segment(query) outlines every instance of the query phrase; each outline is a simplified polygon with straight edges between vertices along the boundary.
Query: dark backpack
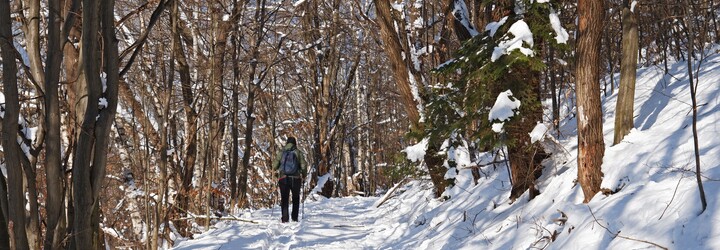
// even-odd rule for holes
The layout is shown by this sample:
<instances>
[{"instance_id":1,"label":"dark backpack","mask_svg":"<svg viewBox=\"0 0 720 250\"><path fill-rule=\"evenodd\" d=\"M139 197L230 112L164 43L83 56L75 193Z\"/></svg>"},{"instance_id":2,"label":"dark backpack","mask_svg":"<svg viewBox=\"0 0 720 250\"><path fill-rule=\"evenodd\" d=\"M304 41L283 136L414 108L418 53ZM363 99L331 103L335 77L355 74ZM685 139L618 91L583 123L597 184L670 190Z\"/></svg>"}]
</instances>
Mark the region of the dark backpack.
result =
<instances>
[{"instance_id":1,"label":"dark backpack","mask_svg":"<svg viewBox=\"0 0 720 250\"><path fill-rule=\"evenodd\" d=\"M300 171L300 163L298 158L294 149L284 150L281 160L280 170L284 175L289 176L298 176Z\"/></svg>"}]
</instances>

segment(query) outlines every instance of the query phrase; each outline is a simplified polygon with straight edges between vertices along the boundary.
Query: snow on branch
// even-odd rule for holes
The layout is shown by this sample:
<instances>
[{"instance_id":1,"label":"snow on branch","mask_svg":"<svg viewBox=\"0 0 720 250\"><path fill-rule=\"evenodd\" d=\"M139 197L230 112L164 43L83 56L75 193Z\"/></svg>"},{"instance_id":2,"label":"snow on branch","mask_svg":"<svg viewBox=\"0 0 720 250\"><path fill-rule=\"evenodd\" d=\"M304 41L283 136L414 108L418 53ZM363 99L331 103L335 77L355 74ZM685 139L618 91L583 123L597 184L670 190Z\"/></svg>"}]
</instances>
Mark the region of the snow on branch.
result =
<instances>
[{"instance_id":1,"label":"snow on branch","mask_svg":"<svg viewBox=\"0 0 720 250\"><path fill-rule=\"evenodd\" d=\"M518 50L522 53L528 56L532 56L535 54L531 48L534 46L533 35L528 25L523 20L519 20L513 24L508 31L508 34L512 34L512 38L509 37L499 43L497 47L495 47L491 57L491 61L494 62L498 59L503 55L510 54L514 50ZM524 47L525 44L528 47Z\"/></svg>"},{"instance_id":2,"label":"snow on branch","mask_svg":"<svg viewBox=\"0 0 720 250\"><path fill-rule=\"evenodd\" d=\"M501 133L503 129L504 122L508 120L519 112L517 111L521 104L520 100L513 98L513 94L510 89L506 91L500 93L497 98L495 103L489 113L489 121L499 120L501 122L497 122L492 125L492 130L497 133Z\"/></svg>"},{"instance_id":3,"label":"snow on branch","mask_svg":"<svg viewBox=\"0 0 720 250\"><path fill-rule=\"evenodd\" d=\"M465 30L471 37L475 37L480 33L471 25L470 21L467 7L464 0L454 0L453 9L452 13L456 21L463 26Z\"/></svg>"}]
</instances>

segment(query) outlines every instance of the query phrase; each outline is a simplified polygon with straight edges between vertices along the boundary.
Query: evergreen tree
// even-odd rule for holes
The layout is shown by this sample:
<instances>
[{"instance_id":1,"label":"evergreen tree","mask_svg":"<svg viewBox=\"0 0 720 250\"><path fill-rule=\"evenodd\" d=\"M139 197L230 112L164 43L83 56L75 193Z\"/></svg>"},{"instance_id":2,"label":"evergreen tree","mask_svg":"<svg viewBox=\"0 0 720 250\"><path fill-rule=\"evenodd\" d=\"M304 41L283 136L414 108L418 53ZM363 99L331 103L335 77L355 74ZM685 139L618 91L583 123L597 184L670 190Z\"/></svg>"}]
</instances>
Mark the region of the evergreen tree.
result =
<instances>
[{"instance_id":1,"label":"evergreen tree","mask_svg":"<svg viewBox=\"0 0 720 250\"><path fill-rule=\"evenodd\" d=\"M512 186L511 199L516 199L526 190L530 190L530 200L540 192L534 187L534 180L541 174L540 162L544 157L539 145L530 141L529 134L538 122L542 122L542 106L540 100L540 75L545 66L543 58L540 54L545 43L554 43L557 48L563 49L568 34L558 25L552 26L551 19L556 16L552 3L539 3L535 1L520 1L507 7L509 15L487 25L481 35L476 36L464 43L454 59L438 67L435 71L445 77L445 82L432 87L426 111L428 120L424 135L429 138L431 143L444 140L457 132L462 132L471 140L486 148L507 146L510 165ZM504 122L502 130L492 130L493 124L501 121L489 119L490 112L498 94L511 90L515 99L521 102L515 116ZM477 129L468 130L469 126Z\"/></svg>"}]
</instances>

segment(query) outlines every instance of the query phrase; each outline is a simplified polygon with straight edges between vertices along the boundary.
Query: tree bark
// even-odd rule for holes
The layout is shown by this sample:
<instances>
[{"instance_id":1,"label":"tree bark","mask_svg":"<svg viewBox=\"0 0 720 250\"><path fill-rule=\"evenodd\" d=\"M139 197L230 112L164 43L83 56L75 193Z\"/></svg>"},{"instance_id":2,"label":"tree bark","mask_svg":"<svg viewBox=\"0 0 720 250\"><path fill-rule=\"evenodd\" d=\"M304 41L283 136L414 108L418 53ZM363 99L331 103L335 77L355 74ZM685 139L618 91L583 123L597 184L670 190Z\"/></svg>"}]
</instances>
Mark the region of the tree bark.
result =
<instances>
[{"instance_id":1,"label":"tree bark","mask_svg":"<svg viewBox=\"0 0 720 250\"><path fill-rule=\"evenodd\" d=\"M171 22L174 47L174 54L178 68L180 78L184 112L185 112L185 137L184 160L183 158L184 166L181 170L181 184L177 202L179 207L175 210L179 217L184 217L188 213L194 172L197 153L197 130L198 116L194 106L194 99L193 86L191 80L189 64L188 64L180 36L179 17L180 15L177 1L173 1L171 13ZM179 231L184 237L188 237L192 235L187 221L183 220L176 223Z\"/></svg>"},{"instance_id":2,"label":"tree bark","mask_svg":"<svg viewBox=\"0 0 720 250\"><path fill-rule=\"evenodd\" d=\"M683 21L687 29L686 33L688 42L686 45L688 54L687 65L687 69L689 78L692 106L692 125L693 139L696 173L696 181L698 184L699 193L701 204L701 214L707 209L707 202L702 179L699 142L697 127L697 111L698 107L697 102L697 89L699 76L697 76L699 70L693 74L693 59L695 55L695 37L694 26L697 22L691 19L698 18L691 14L696 12L695 4L694 6L689 0L684 0L685 10ZM701 57L699 61L702 62L704 56L701 50ZM700 40L699 43L704 45L704 41Z\"/></svg>"},{"instance_id":3,"label":"tree bark","mask_svg":"<svg viewBox=\"0 0 720 250\"><path fill-rule=\"evenodd\" d=\"M423 104L421 99L421 92L423 88L421 79L418 75L411 63L408 63L403 55L409 55L410 51L406 49L407 39L404 29L404 20L398 20L393 17L392 9L389 1L379 0L374 0L377 13L377 22L379 26L385 52L389 57L391 69L406 112L411 124L411 130L418 130L422 125L420 119L420 115ZM439 150L440 145L435 142L430 142L428 146L428 152L425 156L425 162L428 168L429 174L435 188L435 195L438 197L442 194L447 186L444 176L447 169L442 165L443 161L436 154ZM413 91L414 87L417 91L414 95ZM398 27L396 31L395 27L396 23Z\"/></svg>"},{"instance_id":4,"label":"tree bark","mask_svg":"<svg viewBox=\"0 0 720 250\"><path fill-rule=\"evenodd\" d=\"M224 10L220 3L213 2L211 3L212 37L211 63L210 74L210 83L208 88L209 94L209 135L208 142L209 150L206 159L209 163L205 173L209 170L209 175L207 179L207 203L206 212L209 217L212 197L211 187L219 168L223 155L221 147L223 141L224 129L223 107L224 95L223 91L225 56L227 44L227 38L229 31L229 25L228 21L223 20L222 13ZM209 220L206 220L205 227L209 228Z\"/></svg>"},{"instance_id":5,"label":"tree bark","mask_svg":"<svg viewBox=\"0 0 720 250\"><path fill-rule=\"evenodd\" d=\"M66 14L65 22L61 29L61 0L49 1L48 26L48 48L45 72L45 127L47 128L45 162L47 198L45 207L47 220L44 245L44 249L58 249L62 248L66 228L64 200L64 192L66 185L61 160L61 141L60 132L61 124L58 92L61 66L63 59L63 54L61 50L67 40L61 37L68 37L69 31L75 21L75 14ZM72 1L71 8L67 13L74 13L78 7L77 1Z\"/></svg>"},{"instance_id":6,"label":"tree bark","mask_svg":"<svg viewBox=\"0 0 720 250\"><path fill-rule=\"evenodd\" d=\"M576 92L577 101L578 141L578 180L583 190L585 203L589 202L600 190L603 174L601 170L604 147L602 124L602 109L600 99L600 55L601 37L605 12L603 0L578 0L578 14L579 18L578 29L576 77L577 81Z\"/></svg>"},{"instance_id":7,"label":"tree bark","mask_svg":"<svg viewBox=\"0 0 720 250\"><path fill-rule=\"evenodd\" d=\"M4 175L0 174L0 250L11 250L10 245L11 241L9 232L8 231L8 220L7 222L8 214L8 202L7 198L8 196L7 187L7 183L5 179Z\"/></svg>"},{"instance_id":8,"label":"tree bark","mask_svg":"<svg viewBox=\"0 0 720 250\"><path fill-rule=\"evenodd\" d=\"M404 50L401 39L400 41L394 27L395 20L392 15L390 1L378 0L373 0L376 6L377 16L377 23L379 24L381 36L385 47L385 51L389 58L392 71L405 108L405 110L413 127L418 127L420 120L420 113L418 107L423 104L413 96L412 89L413 86L420 88L417 84L419 82L411 68L407 64L402 55ZM409 55L409 51L405 51L405 55ZM411 81L415 81L414 85Z\"/></svg>"},{"instance_id":9,"label":"tree bark","mask_svg":"<svg viewBox=\"0 0 720 250\"><path fill-rule=\"evenodd\" d=\"M24 194L25 188L23 184L23 169L21 165L21 158L24 154L17 143L19 110L20 110L17 80L17 70L15 49L13 44L12 23L10 16L10 6L9 1L4 0L0 2L0 47L2 59L3 75L2 77L5 97L4 114L2 121L2 144L4 151L5 164L7 171L7 184L8 200L7 222L11 249L29 249L29 244L26 232L25 209L25 198Z\"/></svg>"},{"instance_id":10,"label":"tree bark","mask_svg":"<svg viewBox=\"0 0 720 250\"><path fill-rule=\"evenodd\" d=\"M254 17L254 28L252 31L250 41L252 45L250 53L250 69L248 73L249 78L248 83L245 118L246 118L245 131L244 135L245 139L241 169L240 174L240 201L242 204L246 203L248 171L250 167L250 158L252 150L253 136L255 117L255 111L256 95L259 90L261 92L260 85L264 77L258 76L258 63L260 55L259 51L260 46L264 39L266 19L265 1L258 1L259 8L255 10Z\"/></svg>"},{"instance_id":11,"label":"tree bark","mask_svg":"<svg viewBox=\"0 0 720 250\"><path fill-rule=\"evenodd\" d=\"M231 135L231 145L232 143L230 161L230 197L231 201L230 205L230 209L234 209L238 204L238 189L242 189L243 197L246 191L246 184L244 187L238 188L238 179L237 172L239 165L239 128L238 124L239 100L239 83L240 73L238 52L240 39L238 36L240 32L236 32L231 35L230 42L231 40L233 78L231 106L231 125L230 129ZM239 26L238 22L233 22L233 26L232 29L237 31ZM233 0L233 5L237 7L237 0Z\"/></svg>"},{"instance_id":12,"label":"tree bark","mask_svg":"<svg viewBox=\"0 0 720 250\"><path fill-rule=\"evenodd\" d=\"M624 0L622 12L622 48L621 75L616 112L614 136L613 145L620 143L626 134L627 135L634 126L633 116L634 102L634 97L636 78L636 72L639 42L638 41L638 25L635 13L630 10L630 0Z\"/></svg>"}]
</instances>

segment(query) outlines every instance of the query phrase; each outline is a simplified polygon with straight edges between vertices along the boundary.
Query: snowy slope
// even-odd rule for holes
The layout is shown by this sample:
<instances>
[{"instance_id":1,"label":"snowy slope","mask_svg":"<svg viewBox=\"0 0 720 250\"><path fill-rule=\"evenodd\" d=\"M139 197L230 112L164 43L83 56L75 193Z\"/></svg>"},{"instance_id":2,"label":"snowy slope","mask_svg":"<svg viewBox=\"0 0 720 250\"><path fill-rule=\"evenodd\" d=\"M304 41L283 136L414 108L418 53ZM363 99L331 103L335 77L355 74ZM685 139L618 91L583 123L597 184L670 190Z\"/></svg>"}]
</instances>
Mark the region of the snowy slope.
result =
<instances>
[{"instance_id":1,"label":"snowy slope","mask_svg":"<svg viewBox=\"0 0 720 250\"><path fill-rule=\"evenodd\" d=\"M715 51L701 66L697 101L701 106L698 111L702 169L708 204L707 210L700 215L700 201L694 173L694 158L689 90L685 62L673 64L667 76L657 66L638 70L635 111L636 128L617 146L609 146L612 142L616 94L604 99L604 128L606 149L603 166L604 180L602 186L611 189L621 188L618 193L608 196L599 193L589 204L583 204L582 190L575 183L577 150L575 120L567 119L561 129L560 142L565 152L554 156L554 163L546 167L538 185L542 193L532 201L527 202L527 194L510 205L507 170L503 166L483 168L483 177L478 185L473 185L468 170L461 170L457 177L459 185L448 191L452 198L444 203L432 198L429 181L414 181L402 187L394 197L375 209L378 198L341 198L306 202L306 219L299 223L279 224L278 208L243 214L243 219L257 220L259 224L240 222L225 222L218 224L216 229L177 245L177 249L465 249L662 249L720 249L720 64L720 57Z\"/></svg>"}]
</instances>

